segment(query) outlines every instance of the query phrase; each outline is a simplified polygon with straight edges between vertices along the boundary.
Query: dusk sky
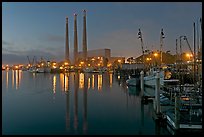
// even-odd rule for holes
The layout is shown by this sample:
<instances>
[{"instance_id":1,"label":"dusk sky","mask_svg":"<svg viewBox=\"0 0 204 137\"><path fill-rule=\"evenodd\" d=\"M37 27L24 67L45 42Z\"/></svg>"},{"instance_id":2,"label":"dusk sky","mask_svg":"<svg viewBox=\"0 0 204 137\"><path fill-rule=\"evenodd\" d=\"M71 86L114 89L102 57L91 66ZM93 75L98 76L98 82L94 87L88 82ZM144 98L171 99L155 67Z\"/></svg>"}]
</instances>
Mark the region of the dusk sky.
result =
<instances>
[{"instance_id":1,"label":"dusk sky","mask_svg":"<svg viewBox=\"0 0 204 137\"><path fill-rule=\"evenodd\" d=\"M47 60L52 60L61 61L64 59L65 49L65 17L68 16L69 20L69 40L70 52L73 52L73 45L74 13L78 14L77 20L78 26L78 46L79 51L82 51L82 26L83 16L82 12L85 8L87 11L87 28L88 50L110 48L113 56L136 57L142 54L140 41L138 38L138 29L140 28L142 32L144 43L144 48L146 49L154 50L159 49L160 36L160 32L163 27L165 37L163 50L165 51L170 50L172 54L175 54L176 39L182 35L186 35L191 46L193 49L193 22L197 22L202 16L202 3L200 2L152 2L127 2L78 2L79 3L63 2L33 2L25 3L21 2L15 3L2 2L2 64L21 63L28 63L26 56L30 56L31 60L35 56L39 59L42 57ZM184 41L183 51L190 52Z\"/></svg>"}]
</instances>

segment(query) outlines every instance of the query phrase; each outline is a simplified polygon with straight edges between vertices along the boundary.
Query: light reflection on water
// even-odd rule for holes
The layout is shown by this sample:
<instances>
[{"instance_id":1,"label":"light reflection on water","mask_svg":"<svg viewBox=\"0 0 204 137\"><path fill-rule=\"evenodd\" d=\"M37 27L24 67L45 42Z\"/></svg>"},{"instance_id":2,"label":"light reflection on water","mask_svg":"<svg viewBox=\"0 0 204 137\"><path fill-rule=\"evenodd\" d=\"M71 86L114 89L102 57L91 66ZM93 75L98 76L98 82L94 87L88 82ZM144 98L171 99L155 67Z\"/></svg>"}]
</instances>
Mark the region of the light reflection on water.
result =
<instances>
[{"instance_id":1,"label":"light reflection on water","mask_svg":"<svg viewBox=\"0 0 204 137\"><path fill-rule=\"evenodd\" d=\"M152 105L142 105L141 102L139 89L132 87L127 88L125 81L122 77L115 76L111 73L97 74L86 73L46 74L40 74L38 73L34 74L22 71L2 71L2 99L3 97L2 112L3 134L136 134L134 135L168 134L168 132L162 129L157 127L152 119ZM37 94L28 94L30 93L39 93Z\"/></svg>"}]
</instances>

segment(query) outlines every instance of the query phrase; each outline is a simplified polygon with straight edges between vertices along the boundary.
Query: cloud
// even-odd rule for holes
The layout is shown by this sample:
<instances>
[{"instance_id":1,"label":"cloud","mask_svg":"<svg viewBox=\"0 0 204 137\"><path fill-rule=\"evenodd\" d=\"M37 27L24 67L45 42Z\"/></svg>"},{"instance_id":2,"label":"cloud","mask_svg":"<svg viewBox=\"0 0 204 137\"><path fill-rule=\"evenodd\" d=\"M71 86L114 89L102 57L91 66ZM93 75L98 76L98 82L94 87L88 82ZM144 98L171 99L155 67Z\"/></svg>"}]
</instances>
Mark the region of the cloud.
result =
<instances>
[{"instance_id":1,"label":"cloud","mask_svg":"<svg viewBox=\"0 0 204 137\"><path fill-rule=\"evenodd\" d=\"M40 38L40 40L50 42L64 42L65 40L64 36L57 35L49 34L47 35L43 36L45 37Z\"/></svg>"},{"instance_id":2,"label":"cloud","mask_svg":"<svg viewBox=\"0 0 204 137\"><path fill-rule=\"evenodd\" d=\"M8 42L4 40L2 41L2 45L6 45L10 46L11 45L15 45L12 43Z\"/></svg>"},{"instance_id":3,"label":"cloud","mask_svg":"<svg viewBox=\"0 0 204 137\"><path fill-rule=\"evenodd\" d=\"M24 63L28 63L27 60L27 58L21 55L11 54L8 53L6 54L3 53L2 56L2 64L15 64Z\"/></svg>"},{"instance_id":4,"label":"cloud","mask_svg":"<svg viewBox=\"0 0 204 137\"><path fill-rule=\"evenodd\" d=\"M50 52L38 50L28 50L26 51L14 51L10 52L2 53L2 63L12 64L13 63L28 63L27 56L29 56L31 60L34 56L37 58L38 61L42 56L45 60L50 60L61 61L63 59L63 55L61 54L54 54Z\"/></svg>"}]
</instances>

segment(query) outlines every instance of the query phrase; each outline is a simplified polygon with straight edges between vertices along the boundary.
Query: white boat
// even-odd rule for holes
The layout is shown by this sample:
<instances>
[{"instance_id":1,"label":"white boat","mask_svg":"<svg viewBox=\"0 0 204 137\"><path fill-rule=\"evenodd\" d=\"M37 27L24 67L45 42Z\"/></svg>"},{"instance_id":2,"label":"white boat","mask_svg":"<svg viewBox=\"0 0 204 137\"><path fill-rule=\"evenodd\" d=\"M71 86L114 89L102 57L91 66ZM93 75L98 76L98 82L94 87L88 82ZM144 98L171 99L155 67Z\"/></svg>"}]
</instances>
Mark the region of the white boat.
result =
<instances>
[{"instance_id":1,"label":"white boat","mask_svg":"<svg viewBox=\"0 0 204 137\"><path fill-rule=\"evenodd\" d=\"M44 73L45 71L46 70L42 67L38 68L37 68L36 72L37 70L37 73Z\"/></svg>"},{"instance_id":2,"label":"white boat","mask_svg":"<svg viewBox=\"0 0 204 137\"><path fill-rule=\"evenodd\" d=\"M139 86L140 84L140 78L132 75L131 77L130 75L128 80L126 80L127 87L128 86Z\"/></svg>"},{"instance_id":3,"label":"white boat","mask_svg":"<svg viewBox=\"0 0 204 137\"><path fill-rule=\"evenodd\" d=\"M155 80L156 73L160 72L159 73L160 81L160 86L169 85L171 85L178 84L179 80L178 79L174 79L170 76L172 75L170 71L166 71L162 69L160 69L153 67L155 68L152 68L148 71L146 76L144 78L144 83L146 86L155 87L156 83L156 78Z\"/></svg>"},{"instance_id":4,"label":"white boat","mask_svg":"<svg viewBox=\"0 0 204 137\"><path fill-rule=\"evenodd\" d=\"M157 72L159 72L160 80L160 85L163 86L164 84L164 71L158 71L158 69L156 68L152 68L147 72L147 76L144 77L144 83L146 86L155 87L156 81L155 77Z\"/></svg>"},{"instance_id":5,"label":"white boat","mask_svg":"<svg viewBox=\"0 0 204 137\"><path fill-rule=\"evenodd\" d=\"M32 73L36 73L37 72L37 68L35 67L30 67L28 71Z\"/></svg>"},{"instance_id":6,"label":"white boat","mask_svg":"<svg viewBox=\"0 0 204 137\"><path fill-rule=\"evenodd\" d=\"M86 67L88 68L84 68L83 71L85 73L90 73L94 71L94 69L90 67Z\"/></svg>"}]
</instances>

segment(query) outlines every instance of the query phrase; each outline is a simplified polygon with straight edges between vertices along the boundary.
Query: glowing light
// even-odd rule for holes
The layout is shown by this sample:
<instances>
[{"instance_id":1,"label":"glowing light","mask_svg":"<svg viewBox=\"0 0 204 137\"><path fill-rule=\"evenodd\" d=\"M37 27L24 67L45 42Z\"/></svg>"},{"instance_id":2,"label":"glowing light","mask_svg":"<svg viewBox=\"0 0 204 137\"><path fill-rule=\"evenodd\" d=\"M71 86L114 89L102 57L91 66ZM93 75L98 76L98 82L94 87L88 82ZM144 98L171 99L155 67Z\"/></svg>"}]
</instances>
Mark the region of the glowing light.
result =
<instances>
[{"instance_id":1,"label":"glowing light","mask_svg":"<svg viewBox=\"0 0 204 137\"><path fill-rule=\"evenodd\" d=\"M107 66L110 67L113 65L109 63Z\"/></svg>"},{"instance_id":2,"label":"glowing light","mask_svg":"<svg viewBox=\"0 0 204 137\"><path fill-rule=\"evenodd\" d=\"M100 59L100 57L97 58Z\"/></svg>"},{"instance_id":3,"label":"glowing light","mask_svg":"<svg viewBox=\"0 0 204 137\"><path fill-rule=\"evenodd\" d=\"M93 58L90 60L94 61L96 59Z\"/></svg>"},{"instance_id":4,"label":"glowing light","mask_svg":"<svg viewBox=\"0 0 204 137\"><path fill-rule=\"evenodd\" d=\"M186 56L189 57L190 57L190 54L187 53Z\"/></svg>"},{"instance_id":5,"label":"glowing light","mask_svg":"<svg viewBox=\"0 0 204 137\"><path fill-rule=\"evenodd\" d=\"M54 65L56 65L55 61L53 64Z\"/></svg>"},{"instance_id":6,"label":"glowing light","mask_svg":"<svg viewBox=\"0 0 204 137\"><path fill-rule=\"evenodd\" d=\"M73 66L69 67L72 69L75 67Z\"/></svg>"},{"instance_id":7,"label":"glowing light","mask_svg":"<svg viewBox=\"0 0 204 137\"><path fill-rule=\"evenodd\" d=\"M60 68L61 69L63 69L62 65Z\"/></svg>"},{"instance_id":8,"label":"glowing light","mask_svg":"<svg viewBox=\"0 0 204 137\"><path fill-rule=\"evenodd\" d=\"M41 63L41 66L44 66L44 63Z\"/></svg>"},{"instance_id":9,"label":"glowing light","mask_svg":"<svg viewBox=\"0 0 204 137\"><path fill-rule=\"evenodd\" d=\"M119 58L118 62L121 63L121 60Z\"/></svg>"},{"instance_id":10,"label":"glowing light","mask_svg":"<svg viewBox=\"0 0 204 137\"><path fill-rule=\"evenodd\" d=\"M158 53L154 53L154 56L157 57L158 55Z\"/></svg>"},{"instance_id":11,"label":"glowing light","mask_svg":"<svg viewBox=\"0 0 204 137\"><path fill-rule=\"evenodd\" d=\"M54 66L53 66L54 69L58 67Z\"/></svg>"},{"instance_id":12,"label":"glowing light","mask_svg":"<svg viewBox=\"0 0 204 137\"><path fill-rule=\"evenodd\" d=\"M85 63L82 61L79 63L83 65Z\"/></svg>"},{"instance_id":13,"label":"glowing light","mask_svg":"<svg viewBox=\"0 0 204 137\"><path fill-rule=\"evenodd\" d=\"M97 65L100 66L100 64Z\"/></svg>"},{"instance_id":14,"label":"glowing light","mask_svg":"<svg viewBox=\"0 0 204 137\"><path fill-rule=\"evenodd\" d=\"M118 79L120 79L120 75L118 75Z\"/></svg>"},{"instance_id":15,"label":"glowing light","mask_svg":"<svg viewBox=\"0 0 204 137\"><path fill-rule=\"evenodd\" d=\"M87 65L90 66L90 64Z\"/></svg>"}]
</instances>

